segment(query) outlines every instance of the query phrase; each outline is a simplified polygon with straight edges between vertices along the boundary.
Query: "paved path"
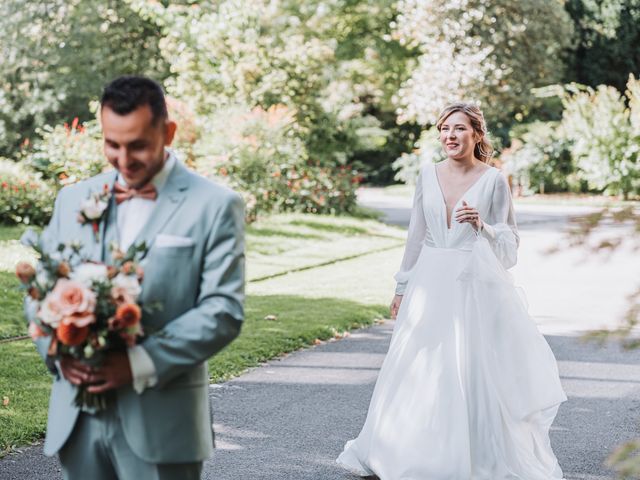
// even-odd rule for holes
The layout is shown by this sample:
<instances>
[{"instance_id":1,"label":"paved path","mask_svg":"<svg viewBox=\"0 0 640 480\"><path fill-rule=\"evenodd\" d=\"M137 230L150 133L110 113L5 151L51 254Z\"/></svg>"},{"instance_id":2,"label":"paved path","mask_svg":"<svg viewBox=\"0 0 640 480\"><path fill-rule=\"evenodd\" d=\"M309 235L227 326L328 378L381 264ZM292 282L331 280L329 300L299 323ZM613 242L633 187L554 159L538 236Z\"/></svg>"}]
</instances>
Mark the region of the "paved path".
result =
<instances>
[{"instance_id":1,"label":"paved path","mask_svg":"<svg viewBox=\"0 0 640 480\"><path fill-rule=\"evenodd\" d=\"M203 478L214 480L352 480L357 479L335 467L334 461L346 440L356 436L363 422L377 373L388 347L393 322L358 331L345 339L298 352L254 370L230 382L212 387L211 394L215 411L218 448L213 458L206 464ZM607 453L614 445L638 435L637 421L640 408L640 352L623 352L614 344L602 349L567 336L547 336L558 360L563 384L570 399L561 408L551 433L552 443L568 480L607 480L615 478L603 465ZM58 480L57 461L43 458L38 447L17 455L11 455L0 461L0 478L8 480Z\"/></svg>"},{"instance_id":2,"label":"paved path","mask_svg":"<svg viewBox=\"0 0 640 480\"><path fill-rule=\"evenodd\" d=\"M605 260L574 250L555 255L544 253L547 248L563 241L562 231L571 215L584 213L584 209L569 210L550 207L519 207L519 217L522 239L519 264L513 273L527 293L531 311L558 359L563 385L570 399L561 408L551 433L551 439L567 480L612 480L615 476L603 466L604 459L615 445L640 435L640 351L623 353L615 343L602 348L580 341L578 334L591 328L615 325L625 307L624 294L637 284L638 258L623 250ZM388 346L393 322L358 331L346 339L298 352L254 370L230 382L212 387L211 393L216 419L218 449L205 468L204 478L219 480L263 479L268 480L352 480L356 478L341 471L333 464L344 442L357 434L363 422L377 372ZM43 458L38 446L0 460L0 480L56 480L61 478L56 460ZM387 220L400 224L407 223L409 201L393 201L374 206L392 212Z\"/></svg>"}]
</instances>

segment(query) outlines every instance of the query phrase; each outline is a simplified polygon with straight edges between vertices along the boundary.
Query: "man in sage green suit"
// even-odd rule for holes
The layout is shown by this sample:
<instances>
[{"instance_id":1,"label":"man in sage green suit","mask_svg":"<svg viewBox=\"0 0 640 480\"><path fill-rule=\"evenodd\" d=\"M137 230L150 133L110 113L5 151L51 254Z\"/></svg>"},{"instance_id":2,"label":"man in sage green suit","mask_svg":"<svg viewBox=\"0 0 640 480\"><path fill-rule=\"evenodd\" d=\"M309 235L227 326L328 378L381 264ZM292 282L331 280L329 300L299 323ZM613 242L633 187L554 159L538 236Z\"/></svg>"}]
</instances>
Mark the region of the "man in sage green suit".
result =
<instances>
[{"instance_id":1,"label":"man in sage green suit","mask_svg":"<svg viewBox=\"0 0 640 480\"><path fill-rule=\"evenodd\" d=\"M49 456L58 452L66 479L199 479L203 461L213 453L213 434L208 391L209 385L206 361L236 337L243 321L244 275L243 205L239 195L188 170L168 148L172 142L177 125L169 119L161 86L145 77L119 77L104 88L101 113L105 156L116 169L62 189L56 199L53 217L42 237L44 248L55 248L59 242L82 241L85 254L97 261L109 261L109 244L116 241L122 247L145 242L149 249L142 262L144 277L140 299L145 304L160 302L162 309L143 315L142 324L147 335L142 343L124 352L112 352L100 368L91 368L67 356L56 363L47 354L49 339L38 339L37 348L56 377L53 383L44 451ZM99 236L94 235L91 224L78 222L79 206L93 193L105 187L115 192L99 221ZM77 384L90 385L89 391L106 393L112 400L106 410L96 413L73 406ZM28 319L36 314L37 303L26 299L25 306Z\"/></svg>"}]
</instances>

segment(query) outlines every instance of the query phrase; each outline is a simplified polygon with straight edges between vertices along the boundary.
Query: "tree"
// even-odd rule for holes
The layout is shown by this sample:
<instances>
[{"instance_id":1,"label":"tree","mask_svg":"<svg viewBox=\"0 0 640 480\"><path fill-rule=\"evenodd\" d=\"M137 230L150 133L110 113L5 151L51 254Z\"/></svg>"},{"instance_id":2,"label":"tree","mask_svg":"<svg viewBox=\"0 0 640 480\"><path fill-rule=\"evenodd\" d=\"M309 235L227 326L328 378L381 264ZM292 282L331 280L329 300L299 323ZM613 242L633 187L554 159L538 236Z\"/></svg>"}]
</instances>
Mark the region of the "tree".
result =
<instances>
[{"instance_id":1,"label":"tree","mask_svg":"<svg viewBox=\"0 0 640 480\"><path fill-rule=\"evenodd\" d=\"M93 115L89 109L89 101L99 96L105 83L120 74L131 73L147 74L161 81L166 77L168 68L158 51L160 32L159 26L138 16L124 0L48 0L37 2L25 2L18 0L6 0L0 3L0 47L3 60L0 64L0 155L11 156L23 140L33 136L37 128L49 124L59 124L77 117L82 121L93 119Z\"/></svg>"},{"instance_id":2,"label":"tree","mask_svg":"<svg viewBox=\"0 0 640 480\"><path fill-rule=\"evenodd\" d=\"M637 75L640 71L640 50L636 47L640 42L640 0L567 0L566 9L575 25L576 48L570 62L568 73L568 80L595 87L601 84L613 86L619 91L624 91L627 76L632 73Z\"/></svg>"},{"instance_id":3,"label":"tree","mask_svg":"<svg viewBox=\"0 0 640 480\"><path fill-rule=\"evenodd\" d=\"M535 104L531 88L554 83L563 78L563 56L570 43L572 27L569 17L560 1L536 0L524 2L509 0L490 1L486 0L401 0L395 35L408 47L419 49L420 53L410 77L403 85L396 97L400 121L415 120L422 124L433 124L440 109L448 102L464 99L479 102L491 124L501 127L508 127L515 116L527 115Z\"/></svg>"}]
</instances>

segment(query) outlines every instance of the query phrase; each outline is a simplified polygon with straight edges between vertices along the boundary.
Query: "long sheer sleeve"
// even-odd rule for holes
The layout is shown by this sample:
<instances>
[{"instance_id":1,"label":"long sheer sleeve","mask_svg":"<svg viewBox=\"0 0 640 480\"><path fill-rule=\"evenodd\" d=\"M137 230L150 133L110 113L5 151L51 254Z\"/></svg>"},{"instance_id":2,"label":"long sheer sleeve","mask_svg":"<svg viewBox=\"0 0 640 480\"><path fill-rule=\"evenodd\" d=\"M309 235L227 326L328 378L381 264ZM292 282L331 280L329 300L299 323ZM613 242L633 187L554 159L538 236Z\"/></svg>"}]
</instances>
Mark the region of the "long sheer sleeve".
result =
<instances>
[{"instance_id":1,"label":"long sheer sleeve","mask_svg":"<svg viewBox=\"0 0 640 480\"><path fill-rule=\"evenodd\" d=\"M400 268L394 277L397 282L396 294L403 295L412 269L416 262L420 253L426 232L426 222L423 209L423 198L422 173L420 173L417 180L415 193L404 255Z\"/></svg>"},{"instance_id":2,"label":"long sheer sleeve","mask_svg":"<svg viewBox=\"0 0 640 480\"><path fill-rule=\"evenodd\" d=\"M483 222L483 227L480 234L488 240L495 254L506 270L512 267L517 263L517 249L519 245L519 237L517 229L513 204L509 186L503 175L499 174L496 179L493 194L491 211L488 219Z\"/></svg>"}]
</instances>

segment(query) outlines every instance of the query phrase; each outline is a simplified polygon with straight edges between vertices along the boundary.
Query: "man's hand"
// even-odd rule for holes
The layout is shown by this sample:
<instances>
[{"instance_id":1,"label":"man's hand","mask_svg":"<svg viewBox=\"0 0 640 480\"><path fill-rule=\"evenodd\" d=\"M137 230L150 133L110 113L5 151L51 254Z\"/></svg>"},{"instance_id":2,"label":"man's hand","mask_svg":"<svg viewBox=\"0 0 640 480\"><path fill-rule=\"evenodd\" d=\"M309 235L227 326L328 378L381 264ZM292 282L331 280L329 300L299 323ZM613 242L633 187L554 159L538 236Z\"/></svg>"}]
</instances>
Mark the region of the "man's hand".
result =
<instances>
[{"instance_id":1,"label":"man's hand","mask_svg":"<svg viewBox=\"0 0 640 480\"><path fill-rule=\"evenodd\" d=\"M60 366L63 376L71 383L75 385L86 385L88 393L101 393L127 385L133 384L132 374L127 352L109 352L106 357L103 364L99 367L92 367L70 356L63 356L60 361Z\"/></svg>"},{"instance_id":2,"label":"man's hand","mask_svg":"<svg viewBox=\"0 0 640 480\"><path fill-rule=\"evenodd\" d=\"M110 352L106 357L104 362L100 367L93 369L93 372L86 383L92 385L87 388L88 393L101 393L124 386L132 384L133 378L128 355L126 351L124 352Z\"/></svg>"},{"instance_id":3,"label":"man's hand","mask_svg":"<svg viewBox=\"0 0 640 480\"><path fill-rule=\"evenodd\" d=\"M60 369L64 377L71 383L75 385L80 385L87 382L92 370L90 366L68 355L63 355L60 360Z\"/></svg>"}]
</instances>

